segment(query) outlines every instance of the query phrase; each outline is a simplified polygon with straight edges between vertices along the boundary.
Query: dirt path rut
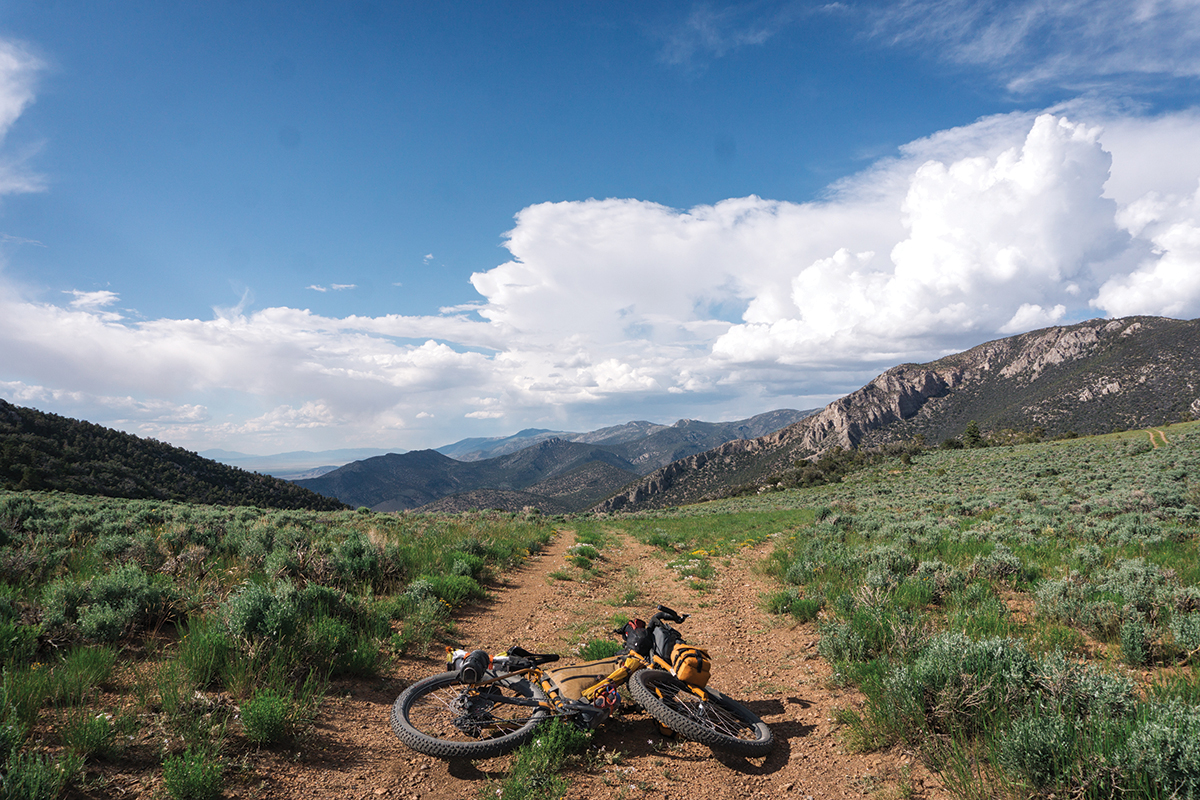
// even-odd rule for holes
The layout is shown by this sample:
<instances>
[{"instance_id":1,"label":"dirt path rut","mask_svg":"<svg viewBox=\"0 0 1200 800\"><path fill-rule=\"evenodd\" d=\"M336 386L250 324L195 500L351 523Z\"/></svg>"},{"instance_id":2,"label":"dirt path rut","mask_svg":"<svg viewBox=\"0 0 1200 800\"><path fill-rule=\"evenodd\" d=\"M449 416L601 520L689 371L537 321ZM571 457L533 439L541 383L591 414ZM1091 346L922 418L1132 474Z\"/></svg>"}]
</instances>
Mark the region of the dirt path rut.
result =
<instances>
[{"instance_id":1,"label":"dirt path rut","mask_svg":"<svg viewBox=\"0 0 1200 800\"><path fill-rule=\"evenodd\" d=\"M858 693L831 686L829 667L817 657L815 625L784 625L759 608L759 598L772 584L752 570L771 545L743 551L721 566L704 594L687 587L652 549L624 536L602 553L600 576L587 580L553 580L547 575L565 567L567 551L575 542L572 532L562 530L548 548L493 588L493 599L460 615L456 636L463 645L498 652L513 644L573 657L579 644L604 635L617 612L647 618L658 602L693 615L679 630L689 642L708 648L714 659L712 685L751 708L773 728L776 749L764 759L726 757L693 742L674 742L660 737L652 719L635 706L606 722L594 737L593 750L605 749L571 772L569 798L749 798L794 797L815 800L872 796L887 800L940 800L949 796L933 778L903 750L866 754L848 753L835 719L836 709L860 707ZM471 763L447 763L409 751L393 736L389 723L390 704L402 689L422 676L443 670L441 656L407 660L377 682L336 685L322 710L316 734L300 753L278 752L271 776L247 796L277 797L458 799L478 797L489 781L505 777L511 756Z\"/></svg>"}]
</instances>

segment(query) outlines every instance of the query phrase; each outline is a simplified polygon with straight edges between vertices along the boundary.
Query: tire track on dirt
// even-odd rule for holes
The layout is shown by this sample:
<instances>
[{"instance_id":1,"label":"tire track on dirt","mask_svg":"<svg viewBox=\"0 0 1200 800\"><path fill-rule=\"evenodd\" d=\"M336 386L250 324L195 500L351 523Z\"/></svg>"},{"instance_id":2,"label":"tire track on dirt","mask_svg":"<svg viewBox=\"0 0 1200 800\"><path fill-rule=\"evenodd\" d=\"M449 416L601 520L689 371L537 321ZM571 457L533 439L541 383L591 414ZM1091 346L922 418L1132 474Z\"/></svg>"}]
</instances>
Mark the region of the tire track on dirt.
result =
<instances>
[{"instance_id":1,"label":"tire track on dirt","mask_svg":"<svg viewBox=\"0 0 1200 800\"><path fill-rule=\"evenodd\" d=\"M574 533L562 529L546 549L492 584L490 600L457 613L456 641L464 647L499 652L514 644L560 654L570 663L579 643L604 636L615 613L647 618L659 602L693 616L678 629L690 643L709 649L714 661L712 685L747 706L772 726L777 745L766 758L750 759L720 755L697 743L664 739L651 718L630 702L595 733L592 757L569 771L569 798L653 798L673 799L798 797L807 800L875 796L885 800L941 800L949 796L910 754L899 748L871 754L847 753L835 714L837 708L861 708L859 693L832 686L830 668L817 657L815 624L786 625L759 608L760 595L776 586L752 570L772 545L741 551L719 568L706 593L697 593L667 568L662 552L620 534L602 553L599 576L591 580L552 580L547 575L563 567ZM301 751L278 752L271 775L253 796L431 800L477 798L490 781L506 777L512 756L474 762L444 762L409 751L391 734L390 706L402 689L419 678L444 670L443 654L432 649L426 658L404 658L385 678L345 683L332 687L313 736ZM640 594L633 606L614 605L625 593Z\"/></svg>"}]
</instances>

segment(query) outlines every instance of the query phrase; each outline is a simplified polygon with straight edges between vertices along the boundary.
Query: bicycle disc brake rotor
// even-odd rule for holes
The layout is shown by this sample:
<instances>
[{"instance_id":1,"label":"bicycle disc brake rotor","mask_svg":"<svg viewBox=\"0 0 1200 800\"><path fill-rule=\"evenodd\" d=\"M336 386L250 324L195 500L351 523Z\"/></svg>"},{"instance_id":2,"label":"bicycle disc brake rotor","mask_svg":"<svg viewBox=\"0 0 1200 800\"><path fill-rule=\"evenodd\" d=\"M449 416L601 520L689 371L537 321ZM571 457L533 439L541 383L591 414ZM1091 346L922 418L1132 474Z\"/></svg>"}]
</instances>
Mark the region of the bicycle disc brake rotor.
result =
<instances>
[{"instance_id":1,"label":"bicycle disc brake rotor","mask_svg":"<svg viewBox=\"0 0 1200 800\"><path fill-rule=\"evenodd\" d=\"M479 738L486 729L494 728L497 718L490 712L495 705L495 697L498 693L493 690L478 691L464 691L453 700L450 705L451 710L455 715L452 721L454 726L463 733L474 738Z\"/></svg>"}]
</instances>

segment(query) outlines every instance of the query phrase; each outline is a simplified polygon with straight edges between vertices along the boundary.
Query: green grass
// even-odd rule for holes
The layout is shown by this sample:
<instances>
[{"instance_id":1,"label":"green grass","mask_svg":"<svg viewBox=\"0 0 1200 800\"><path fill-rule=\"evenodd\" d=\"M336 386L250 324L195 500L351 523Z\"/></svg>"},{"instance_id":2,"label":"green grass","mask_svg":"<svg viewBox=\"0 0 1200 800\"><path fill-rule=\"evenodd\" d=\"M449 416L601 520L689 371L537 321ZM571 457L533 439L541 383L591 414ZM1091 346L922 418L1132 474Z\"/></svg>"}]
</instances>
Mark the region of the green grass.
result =
<instances>
[{"instance_id":1,"label":"green grass","mask_svg":"<svg viewBox=\"0 0 1200 800\"><path fill-rule=\"evenodd\" d=\"M863 711L845 722L856 747L868 749L902 743L922 751L956 793L965 797L1124 793L1131 798L1200 793L1200 760L1186 744L1200 701L1194 663L1182 663L1200 640L1200 599L1200 422L1166 427L1166 443L1152 449L1147 431L1033 444L958 450L934 450L865 466L839 483L578 523L580 529L629 534L657 549L678 578L702 589L731 554L772 541L774 548L761 567L781 585L760 599L766 609L787 619L819 619L822 656L833 662L837 679L859 686L869 698ZM1134 693L1129 667L1151 670L1151 684ZM1134 764L1157 776L1150 781L1133 775ZM1173 717L1154 703L1180 703Z\"/></svg>"},{"instance_id":2,"label":"green grass","mask_svg":"<svg viewBox=\"0 0 1200 800\"><path fill-rule=\"evenodd\" d=\"M1194 423L1168 429L1166 445L1151 450L1146 432L1042 444L924 453L902 471L883 464L848 476L842 484L710 504L707 515L814 507L813 520L781 538L765 566L785 587L765 598L767 609L786 615L799 597L824 598L820 651L842 680L857 685L867 695L865 710L846 721L856 747L871 749L902 742L922 750L958 795L975 797L1081 793L1152 797L1200 792L1200 750L1192 746L1191 730L1200 718L1200 692L1194 666L1179 666L1184 648L1200 631L1185 614L1200 608L1199 568L1200 512L1195 503L1200 473L1200 426ZM1126 676L1125 665L1161 672L1140 695Z\"/></svg>"},{"instance_id":3,"label":"green grass","mask_svg":"<svg viewBox=\"0 0 1200 800\"><path fill-rule=\"evenodd\" d=\"M590 661L608 658L616 655L623 650L623 643L614 639L592 639L580 648L579 656L582 661Z\"/></svg>"},{"instance_id":4,"label":"green grass","mask_svg":"<svg viewBox=\"0 0 1200 800\"><path fill-rule=\"evenodd\" d=\"M0 737L12 786L44 787L74 761L51 762L37 754L58 747L102 771L125 735L126 718L194 749L163 762L169 793L176 798L219 795L218 767L229 754L223 732L236 702L249 712L238 728L253 745L292 742L311 726L331 678L372 678L396 654L419 653L452 634L455 608L486 598L485 581L539 551L555 534L550 520L537 516L486 512L444 516L414 514L392 515L229 508L54 494L0 492L3 556L0 560L0 641L4 647L0 702ZM101 692L114 693L133 716L108 717L98 705ZM32 723L46 713L57 715L58 724L48 729Z\"/></svg>"},{"instance_id":5,"label":"green grass","mask_svg":"<svg viewBox=\"0 0 1200 800\"><path fill-rule=\"evenodd\" d=\"M542 724L532 740L518 750L508 777L496 785L490 784L479 791L481 800L500 797L506 800L558 800L566 796L570 783L560 772L579 757L591 740L591 733L579 730L569 723L552 720Z\"/></svg>"}]
</instances>

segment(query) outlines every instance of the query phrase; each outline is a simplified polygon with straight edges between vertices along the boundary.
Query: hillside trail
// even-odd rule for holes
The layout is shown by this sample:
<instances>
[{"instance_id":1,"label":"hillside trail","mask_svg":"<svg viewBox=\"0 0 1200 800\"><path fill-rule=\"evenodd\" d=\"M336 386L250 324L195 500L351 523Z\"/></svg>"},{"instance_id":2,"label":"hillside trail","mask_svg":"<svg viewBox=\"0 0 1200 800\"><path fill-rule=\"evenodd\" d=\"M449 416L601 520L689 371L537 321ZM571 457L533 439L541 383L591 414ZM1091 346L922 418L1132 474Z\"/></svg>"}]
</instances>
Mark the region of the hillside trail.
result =
<instances>
[{"instance_id":1,"label":"hillside trail","mask_svg":"<svg viewBox=\"0 0 1200 800\"><path fill-rule=\"evenodd\" d=\"M459 614L455 638L462 646L499 652L516 643L532 651L559 652L568 664L582 643L605 636L616 613L647 618L659 602L693 616L678 629L690 643L708 648L713 658L712 685L750 708L773 728L775 750L762 760L721 755L699 744L662 738L652 718L630 702L595 733L589 759L565 772L571 784L567 798L748 798L793 797L813 800L875 796L884 800L942 800L950 795L911 754L899 748L868 754L847 752L836 719L836 710L862 707L858 692L832 686L830 669L817 655L815 624L784 625L759 607L759 597L774 586L752 568L772 547L768 543L713 562L718 571L705 592L697 593L668 568L660 552L622 535L602 552L598 576L588 580L564 561L575 542L572 532L564 529L546 549L492 587L492 599ZM323 707L313 736L299 752L276 754L267 779L243 796L334 799L409 798L420 800L475 798L507 775L513 756L474 762L447 762L414 753L396 740L389 723L391 703L404 688L424 676L444 670L444 655L432 652L428 658L403 659L390 673L374 682L335 684ZM576 575L576 581L549 578L555 571Z\"/></svg>"}]
</instances>

